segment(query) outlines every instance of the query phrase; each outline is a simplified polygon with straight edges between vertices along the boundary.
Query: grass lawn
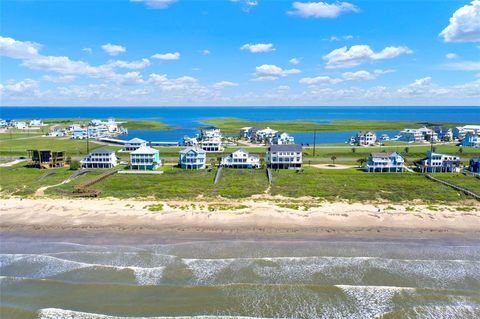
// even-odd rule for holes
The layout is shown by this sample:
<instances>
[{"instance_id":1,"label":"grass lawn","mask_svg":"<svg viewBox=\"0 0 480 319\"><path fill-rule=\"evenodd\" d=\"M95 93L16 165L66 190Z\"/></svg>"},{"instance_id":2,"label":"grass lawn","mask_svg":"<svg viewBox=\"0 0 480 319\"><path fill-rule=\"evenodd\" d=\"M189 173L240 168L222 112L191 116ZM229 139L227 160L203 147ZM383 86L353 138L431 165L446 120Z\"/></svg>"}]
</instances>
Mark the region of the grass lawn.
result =
<instances>
[{"instance_id":1,"label":"grass lawn","mask_svg":"<svg viewBox=\"0 0 480 319\"><path fill-rule=\"evenodd\" d=\"M242 198L265 192L268 187L268 182L265 170L261 169L256 170L252 169L223 169L219 182L214 188L214 192L224 197L231 198Z\"/></svg>"},{"instance_id":2,"label":"grass lawn","mask_svg":"<svg viewBox=\"0 0 480 319\"><path fill-rule=\"evenodd\" d=\"M171 129L172 128L168 125L159 121L150 120L128 119L116 119L117 122L123 122L119 125L129 129L157 130ZM91 119L62 118L56 118L51 119L43 119L44 124L50 125L59 124L63 126L67 126L69 125L76 124L85 125L89 123Z\"/></svg>"},{"instance_id":3,"label":"grass lawn","mask_svg":"<svg viewBox=\"0 0 480 319\"><path fill-rule=\"evenodd\" d=\"M433 176L443 180L447 181L451 183L468 189L479 194L480 194L480 178L475 177L475 176L459 174L445 173L436 173L431 175Z\"/></svg>"},{"instance_id":4,"label":"grass lawn","mask_svg":"<svg viewBox=\"0 0 480 319\"><path fill-rule=\"evenodd\" d=\"M4 195L20 195L24 196L33 195L37 189L43 186L58 184L74 173L74 172L65 168L61 168L45 170L25 167L25 162L11 167L0 168L0 183L1 193ZM41 180L39 180L44 173L55 172L55 174L50 175Z\"/></svg>"},{"instance_id":5,"label":"grass lawn","mask_svg":"<svg viewBox=\"0 0 480 319\"><path fill-rule=\"evenodd\" d=\"M311 196L333 201L337 199L345 199L353 202L383 200L407 204L409 201L418 200L428 203L439 202L457 202L463 200L466 196L446 186L431 181L423 176L411 173L367 173L353 169L339 170L316 169L307 167L302 171L297 172L292 170L279 170L273 171L272 195L282 195L292 197Z\"/></svg>"},{"instance_id":6,"label":"grass lawn","mask_svg":"<svg viewBox=\"0 0 480 319\"><path fill-rule=\"evenodd\" d=\"M346 131L369 130L401 130L407 127L417 128L422 125L415 121L369 120L332 120L328 122L316 122L303 119L283 121L274 120L268 121L254 121L231 117L225 118L213 118L203 119L202 122L207 124L216 126L226 133L238 133L242 127L269 127L276 130L289 132L330 131ZM447 126L456 126L463 125L463 123L441 123Z\"/></svg>"}]
</instances>

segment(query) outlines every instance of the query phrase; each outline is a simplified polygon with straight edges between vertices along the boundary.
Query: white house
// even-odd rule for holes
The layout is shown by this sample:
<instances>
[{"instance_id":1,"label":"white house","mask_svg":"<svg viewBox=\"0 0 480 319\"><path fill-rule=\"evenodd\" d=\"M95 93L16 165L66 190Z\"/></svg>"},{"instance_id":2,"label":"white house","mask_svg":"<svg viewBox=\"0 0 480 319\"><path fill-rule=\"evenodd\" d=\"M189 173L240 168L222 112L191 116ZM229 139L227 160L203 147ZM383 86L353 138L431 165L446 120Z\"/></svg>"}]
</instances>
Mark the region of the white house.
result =
<instances>
[{"instance_id":1,"label":"white house","mask_svg":"<svg viewBox=\"0 0 480 319\"><path fill-rule=\"evenodd\" d=\"M274 144L282 145L289 144L294 144L294 137L285 132L279 133L281 132L277 132L272 139L271 143Z\"/></svg>"},{"instance_id":2,"label":"white house","mask_svg":"<svg viewBox=\"0 0 480 319\"><path fill-rule=\"evenodd\" d=\"M206 151L207 152L220 152L223 150L221 140L220 138L209 138L211 139L201 140L199 142L199 147Z\"/></svg>"},{"instance_id":3,"label":"white house","mask_svg":"<svg viewBox=\"0 0 480 319\"><path fill-rule=\"evenodd\" d=\"M279 132L268 127L267 128L260 130L256 131L253 138L254 138L255 141L259 143L266 142L271 143L273 137Z\"/></svg>"},{"instance_id":4,"label":"white house","mask_svg":"<svg viewBox=\"0 0 480 319\"><path fill-rule=\"evenodd\" d=\"M183 145L185 146L194 147L198 146L198 139L196 137L192 137L184 136L183 139Z\"/></svg>"},{"instance_id":5,"label":"white house","mask_svg":"<svg viewBox=\"0 0 480 319\"><path fill-rule=\"evenodd\" d=\"M79 126L75 126L75 127L72 134L72 138L75 139L82 139L87 138L87 134L88 134L86 127L85 129Z\"/></svg>"},{"instance_id":6,"label":"white house","mask_svg":"<svg viewBox=\"0 0 480 319\"><path fill-rule=\"evenodd\" d=\"M203 149L196 147L189 147L179 152L179 167L186 169L204 169L206 166L206 153Z\"/></svg>"},{"instance_id":7,"label":"white house","mask_svg":"<svg viewBox=\"0 0 480 319\"><path fill-rule=\"evenodd\" d=\"M208 127L203 129L202 129L200 133L200 137L198 137L202 140L215 139L221 139L222 137L221 130L215 127Z\"/></svg>"},{"instance_id":8,"label":"white house","mask_svg":"<svg viewBox=\"0 0 480 319\"><path fill-rule=\"evenodd\" d=\"M274 168L287 169L291 168L298 169L302 167L303 160L302 159L302 145L293 144L291 145L272 145L267 149L266 156L266 160L268 168Z\"/></svg>"},{"instance_id":9,"label":"white house","mask_svg":"<svg viewBox=\"0 0 480 319\"><path fill-rule=\"evenodd\" d=\"M433 129L430 129L426 127L421 127L423 128L415 129L408 129L410 128L405 129L400 132L398 140L402 141L411 142L424 142L432 139L433 137L433 140L438 140L438 136Z\"/></svg>"},{"instance_id":10,"label":"white house","mask_svg":"<svg viewBox=\"0 0 480 319\"><path fill-rule=\"evenodd\" d=\"M426 159L422 160L420 167L422 172L454 172L459 171L460 163L460 157L456 155L445 154L428 151L427 154Z\"/></svg>"},{"instance_id":11,"label":"white house","mask_svg":"<svg viewBox=\"0 0 480 319\"><path fill-rule=\"evenodd\" d=\"M29 126L36 127L44 126L43 122L42 121L42 120L37 119L33 119L32 121L31 119Z\"/></svg>"},{"instance_id":12,"label":"white house","mask_svg":"<svg viewBox=\"0 0 480 319\"><path fill-rule=\"evenodd\" d=\"M80 161L82 168L112 168L118 165L116 154L115 156L115 151L107 149L97 149L91 152Z\"/></svg>"},{"instance_id":13,"label":"white house","mask_svg":"<svg viewBox=\"0 0 480 319\"><path fill-rule=\"evenodd\" d=\"M475 135L480 135L480 125L464 125L466 126L459 127L455 127L453 130L453 137L456 139L461 140L465 137L467 133L471 133Z\"/></svg>"},{"instance_id":14,"label":"white house","mask_svg":"<svg viewBox=\"0 0 480 319\"><path fill-rule=\"evenodd\" d=\"M375 144L377 140L377 137L375 132L371 131L359 131L354 138L354 144L360 146L370 146Z\"/></svg>"},{"instance_id":15,"label":"white house","mask_svg":"<svg viewBox=\"0 0 480 319\"><path fill-rule=\"evenodd\" d=\"M137 170L153 170L160 166L161 166L159 151L150 147L146 146L142 146L135 150L130 153L130 169Z\"/></svg>"},{"instance_id":16,"label":"white house","mask_svg":"<svg viewBox=\"0 0 480 319\"><path fill-rule=\"evenodd\" d=\"M370 172L403 172L405 169L405 164L404 159L400 153L394 152L384 152L382 153L373 153L369 154L368 160L364 167L365 171Z\"/></svg>"},{"instance_id":17,"label":"white house","mask_svg":"<svg viewBox=\"0 0 480 319\"><path fill-rule=\"evenodd\" d=\"M145 140L138 138L133 138L125 143L124 151L130 151L128 152L134 151L140 148L140 147L144 147L147 146L147 142Z\"/></svg>"},{"instance_id":18,"label":"white house","mask_svg":"<svg viewBox=\"0 0 480 319\"><path fill-rule=\"evenodd\" d=\"M14 127L21 130L28 129L28 126L26 122L15 122L14 125Z\"/></svg>"},{"instance_id":19,"label":"white house","mask_svg":"<svg viewBox=\"0 0 480 319\"><path fill-rule=\"evenodd\" d=\"M233 168L260 168L260 159L258 155L253 155L248 152L244 149L238 149L230 154L222 157L220 165L224 167Z\"/></svg>"},{"instance_id":20,"label":"white house","mask_svg":"<svg viewBox=\"0 0 480 319\"><path fill-rule=\"evenodd\" d=\"M97 119L93 119L90 121L90 125L93 126L98 126L103 124L103 122L101 120Z\"/></svg>"}]
</instances>

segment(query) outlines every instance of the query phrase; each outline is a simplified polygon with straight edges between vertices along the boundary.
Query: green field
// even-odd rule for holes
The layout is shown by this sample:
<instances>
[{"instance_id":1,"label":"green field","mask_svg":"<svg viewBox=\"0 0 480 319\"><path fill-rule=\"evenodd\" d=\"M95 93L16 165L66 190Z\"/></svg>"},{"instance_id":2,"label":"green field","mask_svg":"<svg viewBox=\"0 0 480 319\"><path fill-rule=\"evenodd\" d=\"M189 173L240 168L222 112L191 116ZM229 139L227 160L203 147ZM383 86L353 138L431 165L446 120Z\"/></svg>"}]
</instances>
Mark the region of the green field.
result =
<instances>
[{"instance_id":1,"label":"green field","mask_svg":"<svg viewBox=\"0 0 480 319\"><path fill-rule=\"evenodd\" d=\"M122 119L116 119L117 122L121 122L120 126L129 129L155 130L161 130L172 129L169 125L156 120L146 120ZM43 120L44 124L51 125L56 125L67 126L75 124L85 125L89 123L91 119L79 118L52 118Z\"/></svg>"},{"instance_id":2,"label":"green field","mask_svg":"<svg viewBox=\"0 0 480 319\"><path fill-rule=\"evenodd\" d=\"M226 133L238 133L242 127L269 127L276 130L291 132L305 132L316 131L320 132L337 131L379 130L401 130L407 127L415 128L423 125L415 121L402 121L380 120L333 120L326 122L316 122L309 120L300 120L279 121L275 120L269 121L255 121L229 117L223 118L213 118L203 119L202 122L207 124L216 126ZM440 123L446 126L457 126L462 125L462 123Z\"/></svg>"}]
</instances>

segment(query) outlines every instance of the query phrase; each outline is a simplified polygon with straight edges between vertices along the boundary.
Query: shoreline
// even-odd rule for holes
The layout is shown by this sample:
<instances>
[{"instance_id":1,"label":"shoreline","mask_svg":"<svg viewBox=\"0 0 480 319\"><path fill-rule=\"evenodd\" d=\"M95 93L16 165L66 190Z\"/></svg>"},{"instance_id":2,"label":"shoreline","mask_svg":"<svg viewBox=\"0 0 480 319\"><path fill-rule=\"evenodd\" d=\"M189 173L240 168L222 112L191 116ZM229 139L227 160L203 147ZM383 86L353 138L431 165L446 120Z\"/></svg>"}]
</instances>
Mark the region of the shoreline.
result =
<instances>
[{"instance_id":1,"label":"shoreline","mask_svg":"<svg viewBox=\"0 0 480 319\"><path fill-rule=\"evenodd\" d=\"M456 211L450 207L443 207L435 211L429 210L427 205L415 205L415 211L408 211L406 206L390 204L369 204L336 202L332 203L323 202L304 210L282 207L277 203L267 199L251 199L227 203L218 201L199 202L122 200L114 199L32 199L11 198L2 200L0 207L0 233L66 233L70 232L90 234L97 233L152 235L157 237L202 238L208 239L213 237L240 238L319 238L335 236L347 237L398 238L431 238L451 236L480 238L480 210L476 207L471 211ZM148 208L160 206L161 210L153 211ZM224 210L212 210L214 206Z\"/></svg>"}]
</instances>

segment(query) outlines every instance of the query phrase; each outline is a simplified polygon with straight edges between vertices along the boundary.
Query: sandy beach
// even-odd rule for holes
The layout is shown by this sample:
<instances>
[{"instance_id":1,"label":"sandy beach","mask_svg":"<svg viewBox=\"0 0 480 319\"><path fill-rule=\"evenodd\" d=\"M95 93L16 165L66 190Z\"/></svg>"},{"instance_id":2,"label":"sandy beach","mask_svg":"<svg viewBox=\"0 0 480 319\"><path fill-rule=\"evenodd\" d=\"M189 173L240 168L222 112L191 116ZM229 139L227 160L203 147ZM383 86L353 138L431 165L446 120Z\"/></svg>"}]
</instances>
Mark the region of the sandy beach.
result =
<instances>
[{"instance_id":1,"label":"sandy beach","mask_svg":"<svg viewBox=\"0 0 480 319\"><path fill-rule=\"evenodd\" d=\"M296 208L271 200L252 199L230 203L222 202L181 202L177 201L165 202L107 199L27 199L11 198L1 200L0 211L1 216L0 227L1 231L20 231L25 230L41 232L56 231L96 231L141 233L164 232L208 234L232 234L283 235L288 234L321 236L330 234L351 235L373 235L403 237L420 237L443 234L455 234L475 237L480 235L480 210L478 206L470 207L468 211L461 207L447 207L419 205L407 206L388 204L335 203L319 202L303 207L301 203ZM152 211L147 208L151 205L159 205L163 208L159 211ZM222 205L231 205L221 210Z\"/></svg>"}]
</instances>

